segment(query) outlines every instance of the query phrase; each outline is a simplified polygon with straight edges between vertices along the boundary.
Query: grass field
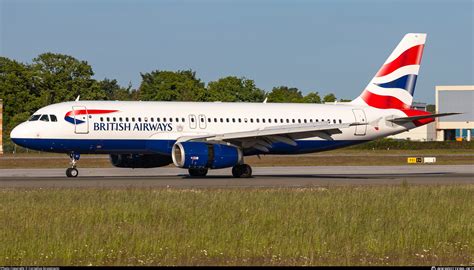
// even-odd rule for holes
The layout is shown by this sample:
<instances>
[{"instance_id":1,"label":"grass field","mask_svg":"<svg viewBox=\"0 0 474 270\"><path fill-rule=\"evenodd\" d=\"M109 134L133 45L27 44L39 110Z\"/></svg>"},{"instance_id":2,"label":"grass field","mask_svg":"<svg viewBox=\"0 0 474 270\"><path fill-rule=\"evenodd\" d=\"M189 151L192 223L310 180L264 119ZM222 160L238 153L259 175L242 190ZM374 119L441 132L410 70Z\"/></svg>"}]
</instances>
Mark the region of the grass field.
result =
<instances>
[{"instance_id":1,"label":"grass field","mask_svg":"<svg viewBox=\"0 0 474 270\"><path fill-rule=\"evenodd\" d=\"M271 155L258 157L254 156L246 157L245 162L253 166L318 166L341 165L403 165L407 164L407 157L428 156L432 156L437 157L437 164L441 165L462 164L474 164L474 154L473 150L467 149L436 149L414 150L372 150L345 149L304 155ZM13 168L63 168L68 167L69 159L65 154L50 154L46 153L40 154L35 152L12 155L8 154L0 158L0 169ZM78 164L79 167L86 168L97 168L112 167L107 155L83 155Z\"/></svg>"},{"instance_id":2,"label":"grass field","mask_svg":"<svg viewBox=\"0 0 474 270\"><path fill-rule=\"evenodd\" d=\"M474 186L413 186L405 185L388 187L344 187L293 189L87 189L0 189L0 265L379 265L474 265Z\"/></svg>"}]
</instances>

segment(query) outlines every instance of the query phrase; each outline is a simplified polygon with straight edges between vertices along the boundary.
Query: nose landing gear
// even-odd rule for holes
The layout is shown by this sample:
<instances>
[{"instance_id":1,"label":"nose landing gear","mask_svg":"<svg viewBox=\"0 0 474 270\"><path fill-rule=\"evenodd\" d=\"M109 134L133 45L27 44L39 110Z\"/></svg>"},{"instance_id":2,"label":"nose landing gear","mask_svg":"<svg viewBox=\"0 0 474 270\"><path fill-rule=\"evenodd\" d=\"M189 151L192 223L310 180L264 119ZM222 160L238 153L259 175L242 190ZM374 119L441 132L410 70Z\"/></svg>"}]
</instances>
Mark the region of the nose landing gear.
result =
<instances>
[{"instance_id":1,"label":"nose landing gear","mask_svg":"<svg viewBox=\"0 0 474 270\"><path fill-rule=\"evenodd\" d=\"M69 177L77 177L79 173L77 169L76 168L76 163L80 158L80 154L78 153L70 153L69 155L71 162L70 161L71 167L66 169L66 176Z\"/></svg>"}]
</instances>

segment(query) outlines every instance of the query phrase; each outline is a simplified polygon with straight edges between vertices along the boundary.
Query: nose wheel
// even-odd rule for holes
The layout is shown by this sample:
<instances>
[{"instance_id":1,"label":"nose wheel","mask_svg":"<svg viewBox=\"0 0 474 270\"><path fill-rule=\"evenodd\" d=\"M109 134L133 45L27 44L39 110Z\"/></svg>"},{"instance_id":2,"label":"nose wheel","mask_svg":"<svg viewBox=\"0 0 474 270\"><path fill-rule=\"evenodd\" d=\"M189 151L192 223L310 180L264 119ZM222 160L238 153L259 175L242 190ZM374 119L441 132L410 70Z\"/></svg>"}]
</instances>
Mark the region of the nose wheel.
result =
<instances>
[{"instance_id":1,"label":"nose wheel","mask_svg":"<svg viewBox=\"0 0 474 270\"><path fill-rule=\"evenodd\" d=\"M79 173L76 167L76 164L77 162L80 158L80 154L78 153L70 153L69 156L71 161L70 162L71 167L66 169L66 176L69 177L77 177Z\"/></svg>"},{"instance_id":2,"label":"nose wheel","mask_svg":"<svg viewBox=\"0 0 474 270\"><path fill-rule=\"evenodd\" d=\"M69 177L77 177L79 173L77 169L75 168L68 168L66 171L66 176Z\"/></svg>"}]
</instances>

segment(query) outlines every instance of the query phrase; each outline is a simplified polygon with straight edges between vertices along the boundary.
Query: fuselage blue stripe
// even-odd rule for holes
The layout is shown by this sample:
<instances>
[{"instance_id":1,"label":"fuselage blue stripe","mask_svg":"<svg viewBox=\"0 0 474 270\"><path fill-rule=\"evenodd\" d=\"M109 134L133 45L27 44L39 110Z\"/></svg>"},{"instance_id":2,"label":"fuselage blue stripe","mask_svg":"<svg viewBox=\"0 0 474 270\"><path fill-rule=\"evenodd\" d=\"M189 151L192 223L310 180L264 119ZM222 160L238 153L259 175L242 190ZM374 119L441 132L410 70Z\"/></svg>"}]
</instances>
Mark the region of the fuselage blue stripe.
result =
<instances>
[{"instance_id":1,"label":"fuselage blue stripe","mask_svg":"<svg viewBox=\"0 0 474 270\"><path fill-rule=\"evenodd\" d=\"M170 155L175 140L157 140L107 139L103 140L97 139L35 139L37 138L26 139L14 138L14 143L30 149L48 152L63 153L67 153L74 152L84 154L99 154L122 153L150 154L155 153ZM254 149L245 151L243 155L270 154L300 154L307 153L330 150L366 142L365 140L334 140L330 141L326 140L298 140L296 146L292 146L284 143L273 143L268 154Z\"/></svg>"}]
</instances>

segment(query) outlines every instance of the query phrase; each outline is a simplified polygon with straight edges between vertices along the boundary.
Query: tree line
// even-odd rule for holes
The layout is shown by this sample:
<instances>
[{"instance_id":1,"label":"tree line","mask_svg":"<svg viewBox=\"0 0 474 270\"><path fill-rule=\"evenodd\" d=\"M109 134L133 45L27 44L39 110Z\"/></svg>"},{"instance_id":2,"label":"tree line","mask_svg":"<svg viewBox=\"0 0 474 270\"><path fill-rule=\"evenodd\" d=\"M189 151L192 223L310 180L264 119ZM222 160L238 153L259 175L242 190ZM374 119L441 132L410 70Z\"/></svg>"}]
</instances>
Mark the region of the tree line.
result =
<instances>
[{"instance_id":1,"label":"tree line","mask_svg":"<svg viewBox=\"0 0 474 270\"><path fill-rule=\"evenodd\" d=\"M0 57L0 97L3 101L3 137L6 150L11 146L9 135L12 128L24 121L39 108L55 103L74 100L79 94L81 100L132 100L155 101L211 101L234 102L263 102L266 98L268 102L317 103L336 101L336 96L330 93L321 97L318 92L312 91L305 95L297 88L285 86L274 87L268 92L257 87L253 80L243 77L229 76L210 82L206 85L196 76L196 72L191 70L180 70L176 71L156 70L140 74L142 80L138 89L133 89L131 85L124 87L118 84L117 80L106 78L102 80L97 80L93 78L94 73L92 67L85 61L80 60L68 55L53 53L44 53L33 59L31 63L22 63L6 57Z\"/></svg>"}]
</instances>

